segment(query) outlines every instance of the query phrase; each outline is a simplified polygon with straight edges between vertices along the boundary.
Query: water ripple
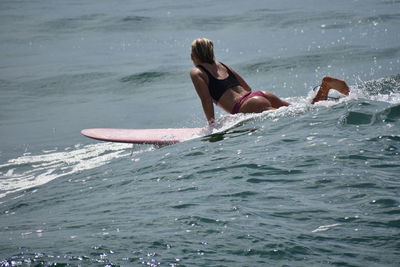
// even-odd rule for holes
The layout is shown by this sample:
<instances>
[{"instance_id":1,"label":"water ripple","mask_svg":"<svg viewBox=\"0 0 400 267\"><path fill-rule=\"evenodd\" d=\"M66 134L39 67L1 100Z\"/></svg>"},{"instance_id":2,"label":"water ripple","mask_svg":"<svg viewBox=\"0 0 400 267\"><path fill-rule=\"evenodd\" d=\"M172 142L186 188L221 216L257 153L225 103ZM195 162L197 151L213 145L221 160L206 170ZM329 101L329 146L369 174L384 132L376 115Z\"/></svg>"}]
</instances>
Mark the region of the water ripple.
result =
<instances>
[{"instance_id":1,"label":"water ripple","mask_svg":"<svg viewBox=\"0 0 400 267\"><path fill-rule=\"evenodd\" d=\"M157 81L161 81L165 79L167 77L171 76L171 74L167 72L157 72L153 71L155 72L144 72L127 76L121 78L120 81L124 83L129 83L140 84L138 85L149 83L153 83Z\"/></svg>"}]
</instances>

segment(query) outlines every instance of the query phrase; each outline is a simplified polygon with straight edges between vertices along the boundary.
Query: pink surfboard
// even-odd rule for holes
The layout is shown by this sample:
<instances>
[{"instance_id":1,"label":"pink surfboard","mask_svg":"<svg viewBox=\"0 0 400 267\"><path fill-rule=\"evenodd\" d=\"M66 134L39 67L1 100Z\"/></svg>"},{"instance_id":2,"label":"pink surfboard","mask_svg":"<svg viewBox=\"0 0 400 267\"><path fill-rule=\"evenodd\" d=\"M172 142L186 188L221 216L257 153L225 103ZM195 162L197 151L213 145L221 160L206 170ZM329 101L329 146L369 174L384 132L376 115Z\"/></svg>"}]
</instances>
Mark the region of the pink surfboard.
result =
<instances>
[{"instance_id":1,"label":"pink surfboard","mask_svg":"<svg viewBox=\"0 0 400 267\"><path fill-rule=\"evenodd\" d=\"M157 129L126 129L104 128L95 128L93 129L85 129L80 132L87 137L103 141L116 142L126 143L147 144L151 144L164 145L173 144L197 137L203 136L207 134L207 128L179 128Z\"/></svg>"}]
</instances>

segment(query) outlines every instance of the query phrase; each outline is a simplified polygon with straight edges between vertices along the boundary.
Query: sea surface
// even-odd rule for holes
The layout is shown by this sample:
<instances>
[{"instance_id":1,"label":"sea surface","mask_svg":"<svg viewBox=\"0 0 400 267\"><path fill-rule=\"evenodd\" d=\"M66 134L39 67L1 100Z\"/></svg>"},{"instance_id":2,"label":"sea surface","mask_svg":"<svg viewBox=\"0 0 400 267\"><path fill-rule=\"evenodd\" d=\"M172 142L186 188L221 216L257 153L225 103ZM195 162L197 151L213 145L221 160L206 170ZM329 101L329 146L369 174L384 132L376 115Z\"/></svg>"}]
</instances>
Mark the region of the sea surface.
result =
<instances>
[{"instance_id":1,"label":"sea surface","mask_svg":"<svg viewBox=\"0 0 400 267\"><path fill-rule=\"evenodd\" d=\"M0 0L0 266L374 266L400 266L400 0L268 0L227 1L95 0L80 1L74 0ZM292 103L289 107L254 115L229 115L217 108L217 125L210 135L163 147L102 142L83 137L79 132L86 128L177 128L206 126L205 117L189 76L191 41L199 36L214 40L217 59L231 66L243 76L253 89L270 91ZM311 105L312 90L326 74L346 80L351 88L350 96Z\"/></svg>"}]
</instances>

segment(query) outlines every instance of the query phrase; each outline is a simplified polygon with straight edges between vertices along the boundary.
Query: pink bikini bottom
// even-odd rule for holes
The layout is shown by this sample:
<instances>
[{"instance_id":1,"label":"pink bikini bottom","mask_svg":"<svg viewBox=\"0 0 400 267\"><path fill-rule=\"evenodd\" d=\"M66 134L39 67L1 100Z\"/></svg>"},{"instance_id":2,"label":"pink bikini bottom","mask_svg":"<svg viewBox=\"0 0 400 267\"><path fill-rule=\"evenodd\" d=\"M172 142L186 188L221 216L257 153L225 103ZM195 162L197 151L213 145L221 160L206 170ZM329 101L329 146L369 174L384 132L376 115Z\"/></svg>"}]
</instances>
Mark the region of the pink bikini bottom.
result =
<instances>
[{"instance_id":1,"label":"pink bikini bottom","mask_svg":"<svg viewBox=\"0 0 400 267\"><path fill-rule=\"evenodd\" d=\"M256 91L254 92L249 92L247 93L243 96L235 103L233 108L231 114L235 114L238 113L241 107L246 100L252 97L257 96L261 96L266 98L267 99L268 99L266 95L261 91Z\"/></svg>"}]
</instances>

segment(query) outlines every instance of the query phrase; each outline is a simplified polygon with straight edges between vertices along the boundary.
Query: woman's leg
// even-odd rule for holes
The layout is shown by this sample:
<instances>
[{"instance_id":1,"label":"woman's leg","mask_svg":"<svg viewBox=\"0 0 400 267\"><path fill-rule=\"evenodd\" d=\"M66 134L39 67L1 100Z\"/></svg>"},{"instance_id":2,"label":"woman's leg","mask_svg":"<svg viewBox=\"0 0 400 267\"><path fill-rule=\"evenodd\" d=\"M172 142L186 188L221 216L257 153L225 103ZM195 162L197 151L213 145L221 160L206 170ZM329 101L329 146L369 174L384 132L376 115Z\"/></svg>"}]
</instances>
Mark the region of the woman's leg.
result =
<instances>
[{"instance_id":1,"label":"woman's leg","mask_svg":"<svg viewBox=\"0 0 400 267\"><path fill-rule=\"evenodd\" d=\"M288 106L291 104L281 99L277 96L270 92L265 91L261 91L266 99L270 102L272 107L276 109L284 106Z\"/></svg>"},{"instance_id":2,"label":"woman's leg","mask_svg":"<svg viewBox=\"0 0 400 267\"><path fill-rule=\"evenodd\" d=\"M327 100L328 98L328 94L330 89L334 89L345 95L349 95L350 90L348 86L345 81L338 79L333 77L325 76L322 80L320 87L316 95L312 101L312 104L323 100Z\"/></svg>"},{"instance_id":3,"label":"woman's leg","mask_svg":"<svg viewBox=\"0 0 400 267\"><path fill-rule=\"evenodd\" d=\"M291 104L281 99L275 95L269 92L263 91L256 91L248 95L248 97L240 106L239 112L242 113L258 113L262 112L266 110L272 110L277 109L283 106L287 106Z\"/></svg>"},{"instance_id":4,"label":"woman's leg","mask_svg":"<svg viewBox=\"0 0 400 267\"><path fill-rule=\"evenodd\" d=\"M272 110L277 109L272 106L272 105L268 99L262 96L254 96L244 101L239 110L239 113L260 113L267 110Z\"/></svg>"},{"instance_id":5,"label":"woman's leg","mask_svg":"<svg viewBox=\"0 0 400 267\"><path fill-rule=\"evenodd\" d=\"M255 96L250 98L245 101L240 108L239 113L257 113L262 112L266 110L270 110L277 109L281 107L290 105L291 104L281 99L277 96L270 92L264 91L258 91L262 93L262 98L261 95ZM322 80L320 88L312 101L312 104L322 100L327 100L329 91L330 89L334 89L345 95L349 95L350 90L348 86L345 81L338 79L333 77L325 76Z\"/></svg>"}]
</instances>

